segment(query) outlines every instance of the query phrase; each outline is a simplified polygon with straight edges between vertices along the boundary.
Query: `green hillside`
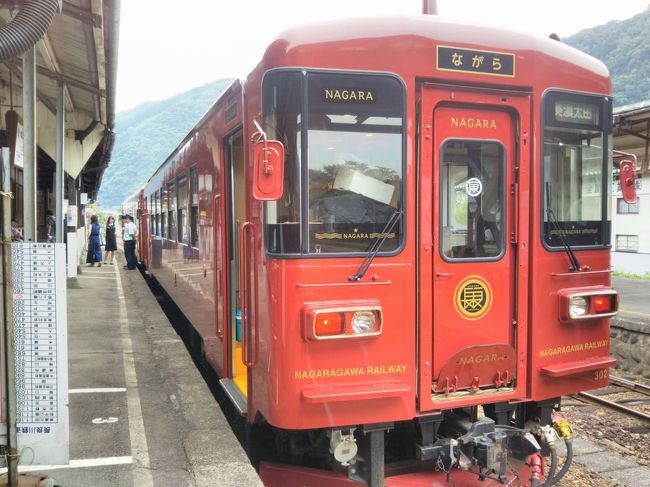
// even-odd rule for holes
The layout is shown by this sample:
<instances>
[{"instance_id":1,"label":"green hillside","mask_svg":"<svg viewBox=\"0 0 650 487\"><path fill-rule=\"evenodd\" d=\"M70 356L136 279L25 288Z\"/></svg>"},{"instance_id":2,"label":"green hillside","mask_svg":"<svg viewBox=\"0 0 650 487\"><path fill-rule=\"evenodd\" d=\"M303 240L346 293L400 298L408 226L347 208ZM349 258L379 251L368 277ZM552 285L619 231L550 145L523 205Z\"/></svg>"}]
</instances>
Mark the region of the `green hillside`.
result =
<instances>
[{"instance_id":1,"label":"green hillside","mask_svg":"<svg viewBox=\"0 0 650 487\"><path fill-rule=\"evenodd\" d=\"M621 21L612 21L603 25L581 31L574 35L562 41L585 52L603 61L609 69L613 81L614 103L617 107L650 99L650 8L646 11L631 18Z\"/></svg>"},{"instance_id":2,"label":"green hillside","mask_svg":"<svg viewBox=\"0 0 650 487\"><path fill-rule=\"evenodd\" d=\"M98 196L98 204L104 208L118 208L122 201L146 181L161 163L172 151L230 83L232 79L223 79L204 85L162 101L148 102L127 111L116 114L116 142L110 163L104 174Z\"/></svg>"}]
</instances>

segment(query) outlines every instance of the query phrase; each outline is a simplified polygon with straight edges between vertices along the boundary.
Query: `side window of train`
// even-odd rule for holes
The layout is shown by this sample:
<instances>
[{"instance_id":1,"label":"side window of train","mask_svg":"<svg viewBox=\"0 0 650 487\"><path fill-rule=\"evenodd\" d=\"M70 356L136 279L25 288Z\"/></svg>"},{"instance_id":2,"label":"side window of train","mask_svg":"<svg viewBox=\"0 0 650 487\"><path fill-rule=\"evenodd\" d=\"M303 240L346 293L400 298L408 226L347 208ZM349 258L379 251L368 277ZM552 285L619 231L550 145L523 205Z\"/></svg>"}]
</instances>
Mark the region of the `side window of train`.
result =
<instances>
[{"instance_id":1,"label":"side window of train","mask_svg":"<svg viewBox=\"0 0 650 487\"><path fill-rule=\"evenodd\" d=\"M154 195L155 201L155 234L156 236L160 236L160 206L159 191L155 191Z\"/></svg>"},{"instance_id":2,"label":"side window of train","mask_svg":"<svg viewBox=\"0 0 650 487\"><path fill-rule=\"evenodd\" d=\"M149 235L153 235L155 230L154 221L154 196L153 194L149 196L148 216L149 222Z\"/></svg>"},{"instance_id":3,"label":"side window of train","mask_svg":"<svg viewBox=\"0 0 650 487\"><path fill-rule=\"evenodd\" d=\"M180 176L177 181L177 185L178 189L177 194L178 201L177 202L177 242L190 245L187 223L187 210L189 201L188 194L188 184L186 176Z\"/></svg>"},{"instance_id":4,"label":"side window of train","mask_svg":"<svg viewBox=\"0 0 650 487\"><path fill-rule=\"evenodd\" d=\"M190 242L192 247L198 247L198 222L199 206L198 183L198 175L197 168L193 167L190 171Z\"/></svg>"},{"instance_id":5,"label":"side window of train","mask_svg":"<svg viewBox=\"0 0 650 487\"><path fill-rule=\"evenodd\" d=\"M161 212L161 220L160 235L163 239L167 237L166 231L167 227L166 223L167 201L167 193L162 186L159 192L161 204L160 210Z\"/></svg>"},{"instance_id":6,"label":"side window of train","mask_svg":"<svg viewBox=\"0 0 650 487\"><path fill-rule=\"evenodd\" d=\"M167 222L168 230L168 239L176 242L177 234L176 214L177 208L177 195L175 182L170 182L167 187L168 197L168 218Z\"/></svg>"}]
</instances>

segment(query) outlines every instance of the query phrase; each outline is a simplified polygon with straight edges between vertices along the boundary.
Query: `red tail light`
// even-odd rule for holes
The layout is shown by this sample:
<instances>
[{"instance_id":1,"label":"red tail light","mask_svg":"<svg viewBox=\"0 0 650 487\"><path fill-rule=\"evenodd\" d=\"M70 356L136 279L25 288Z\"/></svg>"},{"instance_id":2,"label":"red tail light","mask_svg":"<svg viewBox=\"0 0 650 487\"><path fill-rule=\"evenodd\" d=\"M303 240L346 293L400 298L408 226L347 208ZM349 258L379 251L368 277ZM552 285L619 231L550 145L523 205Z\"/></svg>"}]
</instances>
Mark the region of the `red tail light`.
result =
<instances>
[{"instance_id":1,"label":"red tail light","mask_svg":"<svg viewBox=\"0 0 650 487\"><path fill-rule=\"evenodd\" d=\"M305 303L304 318L305 330L304 337L309 340L356 339L362 339L382 335L383 324L382 309L380 304L375 300L350 300L339 302L327 302Z\"/></svg>"},{"instance_id":2,"label":"red tail light","mask_svg":"<svg viewBox=\"0 0 650 487\"><path fill-rule=\"evenodd\" d=\"M601 295L592 297L593 313L609 313L615 310L616 307L615 302L615 296L611 295Z\"/></svg>"},{"instance_id":3,"label":"red tail light","mask_svg":"<svg viewBox=\"0 0 650 487\"><path fill-rule=\"evenodd\" d=\"M342 313L334 312L318 313L315 318L314 335L319 336L338 335L343 333L344 329L344 322Z\"/></svg>"}]
</instances>

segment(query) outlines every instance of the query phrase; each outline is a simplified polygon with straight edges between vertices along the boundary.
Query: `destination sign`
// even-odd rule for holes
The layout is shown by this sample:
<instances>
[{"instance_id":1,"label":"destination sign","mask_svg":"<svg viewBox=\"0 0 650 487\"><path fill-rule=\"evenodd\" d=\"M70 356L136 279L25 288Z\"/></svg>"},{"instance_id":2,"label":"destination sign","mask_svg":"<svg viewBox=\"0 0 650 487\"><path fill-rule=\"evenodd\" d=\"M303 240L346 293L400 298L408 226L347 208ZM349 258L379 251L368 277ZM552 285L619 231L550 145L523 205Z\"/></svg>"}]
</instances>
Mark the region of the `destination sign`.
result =
<instances>
[{"instance_id":1,"label":"destination sign","mask_svg":"<svg viewBox=\"0 0 650 487\"><path fill-rule=\"evenodd\" d=\"M585 125L598 125L599 121L599 107L595 104L580 103L571 101L561 100L555 102L554 110L554 114L556 121L580 124Z\"/></svg>"},{"instance_id":2,"label":"destination sign","mask_svg":"<svg viewBox=\"0 0 650 487\"><path fill-rule=\"evenodd\" d=\"M495 76L514 77L515 73L515 58L514 54L503 53L479 50L471 50L446 46L437 46L437 69L445 71L456 71Z\"/></svg>"},{"instance_id":3,"label":"destination sign","mask_svg":"<svg viewBox=\"0 0 650 487\"><path fill-rule=\"evenodd\" d=\"M352 89L344 88L329 88L327 87L323 89L322 96L323 101L330 102L359 103L375 103L377 95L374 90L363 88L356 88Z\"/></svg>"}]
</instances>

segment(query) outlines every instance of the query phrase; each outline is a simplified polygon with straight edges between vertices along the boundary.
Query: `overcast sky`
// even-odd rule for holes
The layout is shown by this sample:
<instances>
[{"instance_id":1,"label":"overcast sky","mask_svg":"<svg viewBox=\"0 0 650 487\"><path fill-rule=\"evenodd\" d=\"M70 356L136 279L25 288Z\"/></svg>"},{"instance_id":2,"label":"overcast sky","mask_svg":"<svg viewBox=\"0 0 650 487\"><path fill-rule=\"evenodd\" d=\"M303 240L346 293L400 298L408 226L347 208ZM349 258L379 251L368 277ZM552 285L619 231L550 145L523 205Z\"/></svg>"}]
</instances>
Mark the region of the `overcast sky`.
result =
<instances>
[{"instance_id":1,"label":"overcast sky","mask_svg":"<svg viewBox=\"0 0 650 487\"><path fill-rule=\"evenodd\" d=\"M371 15L420 14L422 0L238 0L123 0L121 13L117 100L117 111L123 111L146 101L159 100L221 78L244 77L259 61L267 45L285 28L307 22L328 19ZM554 32L565 38L583 29L615 20L625 19L646 10L649 0L438 0L439 16L509 27L544 36Z\"/></svg>"}]
</instances>

